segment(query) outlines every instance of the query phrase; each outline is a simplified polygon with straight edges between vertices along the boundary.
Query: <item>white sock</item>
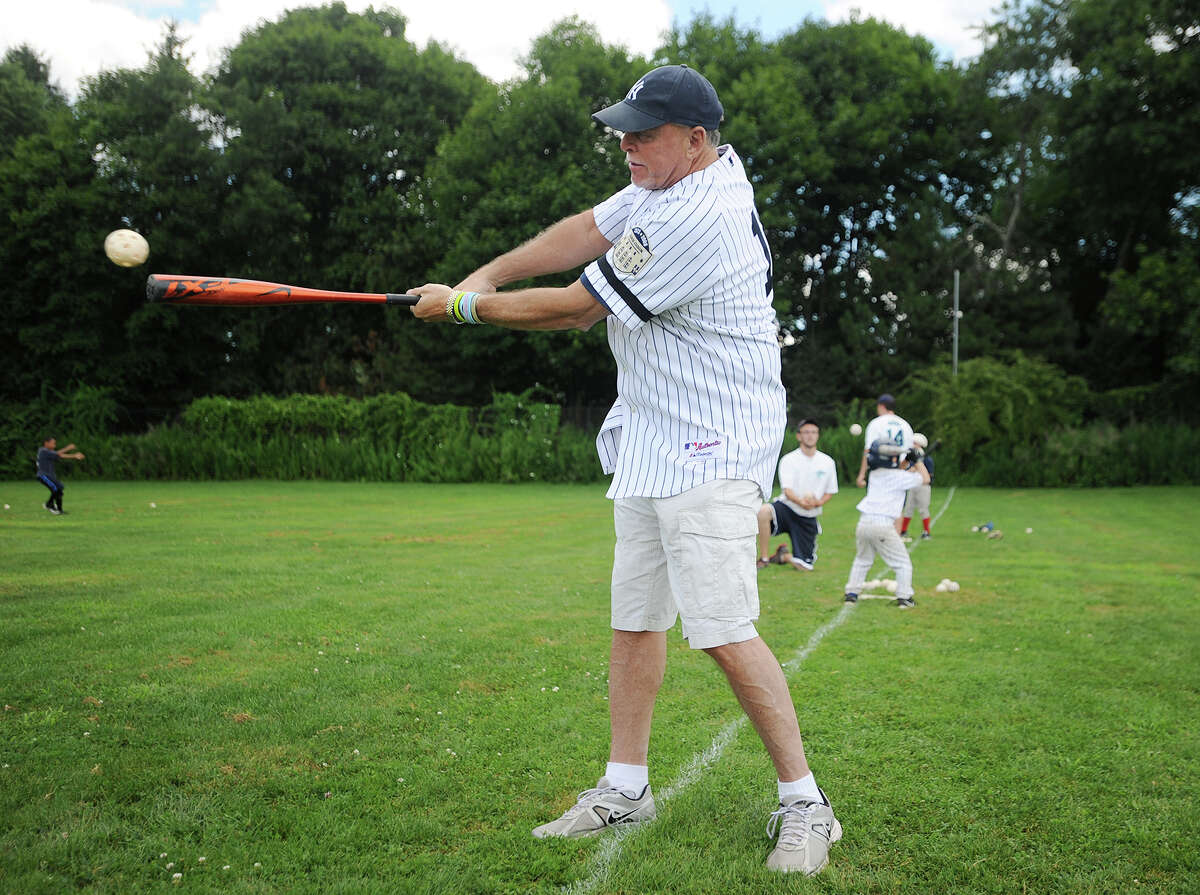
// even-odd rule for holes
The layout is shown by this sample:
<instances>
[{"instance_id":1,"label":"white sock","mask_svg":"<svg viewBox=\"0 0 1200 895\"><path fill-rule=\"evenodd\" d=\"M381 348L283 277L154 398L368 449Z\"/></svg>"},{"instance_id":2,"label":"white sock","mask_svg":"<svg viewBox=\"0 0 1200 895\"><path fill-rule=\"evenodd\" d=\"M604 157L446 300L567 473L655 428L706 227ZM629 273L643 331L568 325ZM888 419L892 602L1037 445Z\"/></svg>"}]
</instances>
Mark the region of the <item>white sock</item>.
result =
<instances>
[{"instance_id":1,"label":"white sock","mask_svg":"<svg viewBox=\"0 0 1200 895\"><path fill-rule=\"evenodd\" d=\"M815 781L815 775L810 772L807 776L791 782L778 781L778 793L781 804L789 804L799 799L810 800L823 803L824 801Z\"/></svg>"},{"instance_id":2,"label":"white sock","mask_svg":"<svg viewBox=\"0 0 1200 895\"><path fill-rule=\"evenodd\" d=\"M610 785L621 790L634 799L640 795L648 784L648 767L644 765L636 765L608 762L605 775Z\"/></svg>"}]
</instances>

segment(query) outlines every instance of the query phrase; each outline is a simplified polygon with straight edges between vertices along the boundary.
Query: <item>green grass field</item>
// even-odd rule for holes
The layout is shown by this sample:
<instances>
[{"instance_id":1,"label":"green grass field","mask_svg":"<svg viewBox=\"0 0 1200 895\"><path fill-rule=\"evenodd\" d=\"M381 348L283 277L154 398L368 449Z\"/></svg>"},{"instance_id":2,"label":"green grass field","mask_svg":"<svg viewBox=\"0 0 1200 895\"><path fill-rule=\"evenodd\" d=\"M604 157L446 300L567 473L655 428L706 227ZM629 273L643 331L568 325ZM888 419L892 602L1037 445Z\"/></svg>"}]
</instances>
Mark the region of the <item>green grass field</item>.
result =
<instances>
[{"instance_id":1,"label":"green grass field","mask_svg":"<svg viewBox=\"0 0 1200 895\"><path fill-rule=\"evenodd\" d=\"M0 483L0 614L0 892L477 892L1180 893L1200 891L1200 589L1198 488L1067 491L958 490L928 541L913 551L918 610L904 614L880 599L845 608L840 595L853 552L856 493L845 492L827 507L816 573L771 567L761 572L762 634L786 666L812 765L846 829L827 870L814 880L768 874L765 824L774 802L774 772L713 663L670 634L667 678L656 712L651 769L660 819L621 836L539 843L528 831L564 809L601 774L607 751L606 667L611 510L599 487L363 485L294 483L68 483L64 518L43 511L44 490L34 482ZM968 528L990 518L1007 536L988 542ZM944 576L961 582L960 593L933 593ZM935 513L949 490L934 488Z\"/></svg>"}]
</instances>

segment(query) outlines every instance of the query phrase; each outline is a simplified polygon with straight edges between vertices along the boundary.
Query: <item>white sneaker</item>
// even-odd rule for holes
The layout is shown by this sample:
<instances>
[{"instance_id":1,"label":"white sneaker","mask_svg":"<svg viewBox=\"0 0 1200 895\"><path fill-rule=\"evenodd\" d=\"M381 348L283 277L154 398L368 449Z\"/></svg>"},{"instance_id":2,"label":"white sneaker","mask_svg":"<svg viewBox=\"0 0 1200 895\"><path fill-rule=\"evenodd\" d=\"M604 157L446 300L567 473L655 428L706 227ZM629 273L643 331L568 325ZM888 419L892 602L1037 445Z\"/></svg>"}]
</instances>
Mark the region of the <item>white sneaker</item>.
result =
<instances>
[{"instance_id":1,"label":"white sneaker","mask_svg":"<svg viewBox=\"0 0 1200 895\"><path fill-rule=\"evenodd\" d=\"M800 800L782 806L771 815L767 828L767 835L772 838L778 825L778 842L766 861L768 869L784 872L799 871L809 876L816 875L827 865L830 845L842 838L843 830L822 790L822 802Z\"/></svg>"},{"instance_id":2,"label":"white sneaker","mask_svg":"<svg viewBox=\"0 0 1200 895\"><path fill-rule=\"evenodd\" d=\"M576 804L567 810L560 818L535 828L532 833L535 838L561 837L572 838L594 835L614 826L652 820L656 815L655 803L648 784L635 799L613 786L603 776L594 788L580 793Z\"/></svg>"}]
</instances>

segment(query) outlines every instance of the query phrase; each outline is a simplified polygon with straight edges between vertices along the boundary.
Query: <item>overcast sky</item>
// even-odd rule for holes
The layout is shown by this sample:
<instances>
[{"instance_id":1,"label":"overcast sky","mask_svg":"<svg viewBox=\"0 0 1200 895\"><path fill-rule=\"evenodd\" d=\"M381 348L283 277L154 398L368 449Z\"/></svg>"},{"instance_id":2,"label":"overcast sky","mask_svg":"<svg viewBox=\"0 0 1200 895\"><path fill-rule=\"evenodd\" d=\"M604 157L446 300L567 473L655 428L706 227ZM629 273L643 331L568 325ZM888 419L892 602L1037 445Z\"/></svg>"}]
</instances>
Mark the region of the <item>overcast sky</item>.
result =
<instances>
[{"instance_id":1,"label":"overcast sky","mask_svg":"<svg viewBox=\"0 0 1200 895\"><path fill-rule=\"evenodd\" d=\"M658 46L663 31L706 10L722 21L731 14L742 27L754 27L769 39L809 18L843 21L855 9L929 38L944 58L959 60L975 55L980 46L971 29L992 17L991 9L999 0L697 0L516 0L423 0L419 4L410 0L346 0L347 7L358 12L370 5L396 7L408 20L408 37L421 46L431 38L450 47L493 80L503 80L517 74L517 59L527 51L531 41L553 22L573 14L595 24L604 40L646 55ZM20 0L4 3L2 48L27 43L51 63L52 78L74 97L81 78L104 69L142 66L150 49L161 39L163 22L172 17L180 22L197 74L214 68L223 50L236 44L242 32L264 21L277 20L286 8L321 5L307 0Z\"/></svg>"}]
</instances>

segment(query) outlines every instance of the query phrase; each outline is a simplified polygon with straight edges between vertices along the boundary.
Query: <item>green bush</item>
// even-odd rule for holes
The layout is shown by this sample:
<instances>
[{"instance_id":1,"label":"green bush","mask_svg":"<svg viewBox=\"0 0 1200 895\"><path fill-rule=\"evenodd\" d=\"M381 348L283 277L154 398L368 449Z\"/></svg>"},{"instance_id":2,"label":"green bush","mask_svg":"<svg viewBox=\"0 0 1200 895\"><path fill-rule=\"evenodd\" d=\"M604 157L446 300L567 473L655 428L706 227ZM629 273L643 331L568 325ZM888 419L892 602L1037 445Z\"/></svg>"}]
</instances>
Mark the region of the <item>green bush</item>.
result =
<instances>
[{"instance_id":1,"label":"green bush","mask_svg":"<svg viewBox=\"0 0 1200 895\"><path fill-rule=\"evenodd\" d=\"M1088 395L1085 381L1068 375L1051 364L1015 352L1005 357L971 359L961 364L956 377L948 363L937 364L909 377L900 387L900 414L932 440L943 440L937 459L943 467L937 472L970 480L979 470L989 469L988 476L1002 474L998 468L1016 456L1020 446L1039 446L1050 432L1079 426Z\"/></svg>"},{"instance_id":2,"label":"green bush","mask_svg":"<svg viewBox=\"0 0 1200 895\"><path fill-rule=\"evenodd\" d=\"M219 397L199 398L185 409L178 422L134 435L108 434L119 413L108 391L83 387L63 396L52 392L32 404L0 406L0 474L9 479L31 478L39 439L48 431L79 444L88 456L83 463L60 463L64 476L109 479L235 480L249 478L300 480L459 482L593 482L603 478L594 447L594 433L561 424L561 407L530 392L519 395L498 394L483 408L423 404L400 392L358 400L337 396L299 395L282 398L263 396L242 400ZM909 380L898 392L901 413L919 430L944 443L936 456L937 483L1013 487L1106 486L1200 484L1200 453L1191 449L1196 430L1181 424L1079 422L1080 409L1089 398L1076 381L1045 364L1016 356L1008 361L989 359L963 363L957 380L937 367ZM823 428L819 447L836 459L841 488L852 488L861 457L862 437L849 435L850 422L866 423L867 407L855 405ZM795 449L794 431L787 431L780 453Z\"/></svg>"},{"instance_id":3,"label":"green bush","mask_svg":"<svg viewBox=\"0 0 1200 895\"><path fill-rule=\"evenodd\" d=\"M261 396L243 400L212 396L196 400L185 409L177 425L159 427L138 435L94 435L87 442L88 461L76 473L103 479L230 479L257 478L299 480L462 482L471 481L593 481L602 478L591 434L560 425L560 407L534 399L526 395L498 395L484 408L423 404L402 393L356 400L338 396L297 395L284 398Z\"/></svg>"},{"instance_id":4,"label":"green bush","mask_svg":"<svg viewBox=\"0 0 1200 895\"><path fill-rule=\"evenodd\" d=\"M70 442L76 442L91 459L88 448L96 438L105 436L116 423L120 410L111 389L82 385L69 392L61 392L47 385L40 396L27 404L0 403L0 477L14 479L34 476L36 453L45 437L52 435L58 438L59 447L64 447ZM66 462L58 464L63 475L70 475L75 464Z\"/></svg>"}]
</instances>

